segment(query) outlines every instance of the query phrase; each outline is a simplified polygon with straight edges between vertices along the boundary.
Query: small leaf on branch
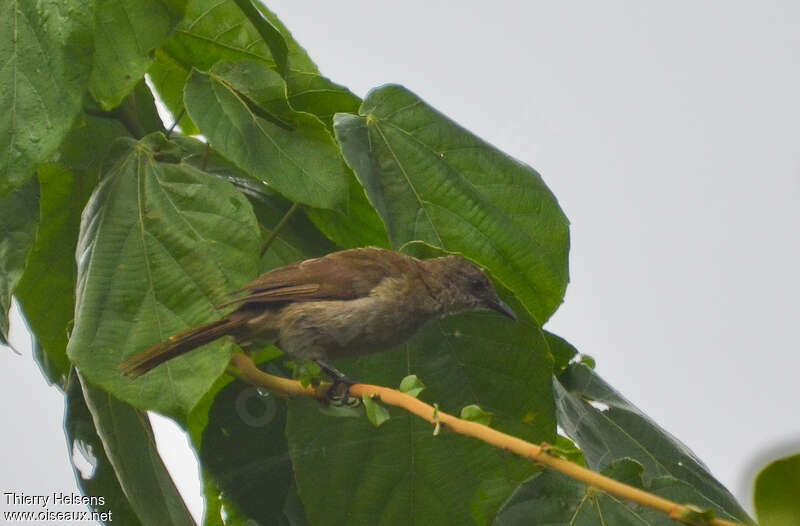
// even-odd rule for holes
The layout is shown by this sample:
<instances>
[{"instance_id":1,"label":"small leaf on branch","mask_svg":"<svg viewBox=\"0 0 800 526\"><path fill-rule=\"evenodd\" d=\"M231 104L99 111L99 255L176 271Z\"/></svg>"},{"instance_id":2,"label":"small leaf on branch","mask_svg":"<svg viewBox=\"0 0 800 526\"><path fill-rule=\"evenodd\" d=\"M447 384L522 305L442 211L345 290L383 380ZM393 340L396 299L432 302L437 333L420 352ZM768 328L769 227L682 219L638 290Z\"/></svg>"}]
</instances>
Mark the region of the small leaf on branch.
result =
<instances>
[{"instance_id":1,"label":"small leaf on branch","mask_svg":"<svg viewBox=\"0 0 800 526\"><path fill-rule=\"evenodd\" d=\"M545 450L548 454L579 464L585 467L586 465L585 459L582 451L569 439L560 435L558 435L554 445L549 445Z\"/></svg>"},{"instance_id":2,"label":"small leaf on branch","mask_svg":"<svg viewBox=\"0 0 800 526\"><path fill-rule=\"evenodd\" d=\"M460 415L461 419L479 423L489 427L491 422L492 413L485 411L475 404L471 404L462 408Z\"/></svg>"},{"instance_id":3,"label":"small leaf on branch","mask_svg":"<svg viewBox=\"0 0 800 526\"><path fill-rule=\"evenodd\" d=\"M421 380L417 376L412 374L404 377L399 386L399 390L404 393L417 398L420 393L425 389L425 386Z\"/></svg>"},{"instance_id":4,"label":"small leaf on branch","mask_svg":"<svg viewBox=\"0 0 800 526\"><path fill-rule=\"evenodd\" d=\"M377 428L390 418L390 416L386 408L381 405L368 395L363 395L362 398L368 420Z\"/></svg>"},{"instance_id":5,"label":"small leaf on branch","mask_svg":"<svg viewBox=\"0 0 800 526\"><path fill-rule=\"evenodd\" d=\"M291 360L288 360L283 364L292 371L292 377L298 380L303 387L316 386L320 384L322 372L319 366L312 361L308 360L299 363Z\"/></svg>"},{"instance_id":6,"label":"small leaf on branch","mask_svg":"<svg viewBox=\"0 0 800 526\"><path fill-rule=\"evenodd\" d=\"M585 365L591 369L595 369L596 365L596 361L592 356L584 354L581 354L579 358L579 363Z\"/></svg>"},{"instance_id":7,"label":"small leaf on branch","mask_svg":"<svg viewBox=\"0 0 800 526\"><path fill-rule=\"evenodd\" d=\"M682 522L696 526L707 526L715 516L714 510L710 509L703 509L691 504L687 504L678 517Z\"/></svg>"}]
</instances>

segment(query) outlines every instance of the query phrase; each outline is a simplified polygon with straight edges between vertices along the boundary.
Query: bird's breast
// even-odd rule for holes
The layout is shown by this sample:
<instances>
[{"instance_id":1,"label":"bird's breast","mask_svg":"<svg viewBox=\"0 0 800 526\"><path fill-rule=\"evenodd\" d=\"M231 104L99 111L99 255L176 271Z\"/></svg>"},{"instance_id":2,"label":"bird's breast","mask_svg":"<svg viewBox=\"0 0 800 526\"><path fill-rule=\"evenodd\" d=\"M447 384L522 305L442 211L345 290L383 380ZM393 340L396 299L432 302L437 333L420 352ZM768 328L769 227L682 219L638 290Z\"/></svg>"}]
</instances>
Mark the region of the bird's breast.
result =
<instances>
[{"instance_id":1,"label":"bird's breast","mask_svg":"<svg viewBox=\"0 0 800 526\"><path fill-rule=\"evenodd\" d=\"M416 333L424 324L438 316L437 306L427 297L414 294L413 284L405 280L387 279L376 287L369 296L352 300L311 302L290 304L283 309L279 340L278 344L287 353L307 358L335 359L384 351L403 343Z\"/></svg>"}]
</instances>

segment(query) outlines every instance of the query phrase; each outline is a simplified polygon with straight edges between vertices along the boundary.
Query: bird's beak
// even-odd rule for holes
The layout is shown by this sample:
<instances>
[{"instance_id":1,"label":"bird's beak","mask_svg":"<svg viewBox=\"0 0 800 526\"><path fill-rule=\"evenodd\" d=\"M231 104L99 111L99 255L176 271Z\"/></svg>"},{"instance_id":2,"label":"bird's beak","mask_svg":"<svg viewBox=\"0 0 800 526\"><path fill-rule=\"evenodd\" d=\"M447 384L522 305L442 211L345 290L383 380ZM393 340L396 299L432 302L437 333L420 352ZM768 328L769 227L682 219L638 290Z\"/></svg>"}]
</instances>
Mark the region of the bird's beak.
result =
<instances>
[{"instance_id":1,"label":"bird's beak","mask_svg":"<svg viewBox=\"0 0 800 526\"><path fill-rule=\"evenodd\" d=\"M516 314L512 308L499 298L489 303L489 308L507 317L516 322L518 318Z\"/></svg>"}]
</instances>

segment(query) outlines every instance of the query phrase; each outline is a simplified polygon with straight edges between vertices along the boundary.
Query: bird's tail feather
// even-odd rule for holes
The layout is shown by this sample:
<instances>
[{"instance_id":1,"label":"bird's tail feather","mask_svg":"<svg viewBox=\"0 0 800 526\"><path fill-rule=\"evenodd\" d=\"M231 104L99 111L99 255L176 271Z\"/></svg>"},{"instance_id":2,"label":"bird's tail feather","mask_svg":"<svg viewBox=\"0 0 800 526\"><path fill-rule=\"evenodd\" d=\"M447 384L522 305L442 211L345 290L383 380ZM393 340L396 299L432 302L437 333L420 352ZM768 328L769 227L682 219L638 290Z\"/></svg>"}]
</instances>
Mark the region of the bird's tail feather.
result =
<instances>
[{"instance_id":1,"label":"bird's tail feather","mask_svg":"<svg viewBox=\"0 0 800 526\"><path fill-rule=\"evenodd\" d=\"M134 355L120 364L119 367L123 375L135 378L148 372L160 364L186 353L196 348L211 342L223 336L230 334L231 330L241 325L244 320L240 319L223 318L219 320L185 330Z\"/></svg>"}]
</instances>

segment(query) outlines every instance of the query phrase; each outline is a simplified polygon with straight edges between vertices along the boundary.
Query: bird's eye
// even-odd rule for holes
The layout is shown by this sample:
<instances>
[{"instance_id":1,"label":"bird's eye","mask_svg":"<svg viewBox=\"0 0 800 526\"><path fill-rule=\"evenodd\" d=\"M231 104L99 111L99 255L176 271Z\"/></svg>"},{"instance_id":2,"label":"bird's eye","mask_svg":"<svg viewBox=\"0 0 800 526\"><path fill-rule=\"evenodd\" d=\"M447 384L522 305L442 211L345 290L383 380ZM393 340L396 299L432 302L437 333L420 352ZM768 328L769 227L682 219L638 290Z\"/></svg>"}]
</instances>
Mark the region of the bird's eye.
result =
<instances>
[{"instance_id":1,"label":"bird's eye","mask_svg":"<svg viewBox=\"0 0 800 526\"><path fill-rule=\"evenodd\" d=\"M484 286L483 282L480 280L476 279L472 281L470 285L472 289L476 291L481 290Z\"/></svg>"}]
</instances>

